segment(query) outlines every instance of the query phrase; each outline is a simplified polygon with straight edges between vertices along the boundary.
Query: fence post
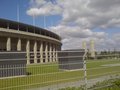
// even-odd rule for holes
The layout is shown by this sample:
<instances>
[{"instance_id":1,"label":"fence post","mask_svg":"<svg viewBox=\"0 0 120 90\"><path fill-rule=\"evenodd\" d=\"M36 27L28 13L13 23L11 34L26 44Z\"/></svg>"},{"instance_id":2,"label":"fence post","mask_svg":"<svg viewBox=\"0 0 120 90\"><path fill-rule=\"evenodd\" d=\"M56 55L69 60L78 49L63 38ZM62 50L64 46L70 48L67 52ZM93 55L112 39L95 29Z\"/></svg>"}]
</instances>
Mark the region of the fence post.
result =
<instances>
[{"instance_id":1,"label":"fence post","mask_svg":"<svg viewBox=\"0 0 120 90\"><path fill-rule=\"evenodd\" d=\"M87 79L87 73L86 64L86 60L85 59L87 51L85 49L85 53L83 58L84 62L83 65L84 63L84 79L85 85L84 89L87 90L87 82L88 84Z\"/></svg>"}]
</instances>

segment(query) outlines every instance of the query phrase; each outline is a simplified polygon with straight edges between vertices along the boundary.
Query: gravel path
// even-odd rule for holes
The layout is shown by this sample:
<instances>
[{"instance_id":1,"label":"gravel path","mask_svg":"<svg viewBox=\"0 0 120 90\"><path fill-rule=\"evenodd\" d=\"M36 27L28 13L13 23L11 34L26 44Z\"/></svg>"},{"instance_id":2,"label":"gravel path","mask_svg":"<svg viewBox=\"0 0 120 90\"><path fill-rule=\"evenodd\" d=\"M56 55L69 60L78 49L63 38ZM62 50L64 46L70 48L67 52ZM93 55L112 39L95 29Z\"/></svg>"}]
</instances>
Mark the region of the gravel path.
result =
<instances>
[{"instance_id":1,"label":"gravel path","mask_svg":"<svg viewBox=\"0 0 120 90\"><path fill-rule=\"evenodd\" d=\"M52 85L44 87L39 88L29 89L30 90L57 90L61 88L72 87L81 87L79 86L84 85L84 81L82 79L81 81L71 82L65 83L54 85ZM97 83L97 82L101 82L105 80L109 80L108 79L120 77L120 76L112 75L114 76L102 76L98 78L90 79L88 81L87 87L89 87Z\"/></svg>"},{"instance_id":2,"label":"gravel path","mask_svg":"<svg viewBox=\"0 0 120 90\"><path fill-rule=\"evenodd\" d=\"M119 66L120 66L120 64L104 64L106 65L101 65L107 67Z\"/></svg>"}]
</instances>

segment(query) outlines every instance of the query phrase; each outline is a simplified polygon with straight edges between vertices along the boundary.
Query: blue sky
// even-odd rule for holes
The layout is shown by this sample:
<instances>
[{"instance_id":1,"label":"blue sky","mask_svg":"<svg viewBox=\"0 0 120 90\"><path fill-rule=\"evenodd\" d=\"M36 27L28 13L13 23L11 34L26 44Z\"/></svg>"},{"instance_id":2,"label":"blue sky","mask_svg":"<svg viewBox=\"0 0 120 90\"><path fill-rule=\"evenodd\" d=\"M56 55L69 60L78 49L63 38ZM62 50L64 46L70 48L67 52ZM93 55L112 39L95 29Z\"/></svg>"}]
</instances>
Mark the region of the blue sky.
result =
<instances>
[{"instance_id":1,"label":"blue sky","mask_svg":"<svg viewBox=\"0 0 120 90\"><path fill-rule=\"evenodd\" d=\"M112 46L108 47L111 48L113 45L114 43L114 47L119 48L118 42L120 34L120 11L119 13L120 5L120 1L118 0L117 0L114 2L111 0L105 0L107 1L101 0L56 0L52 0L52 1L56 3L51 3L51 0L4 0L0 0L0 18L3 18L12 20L17 21L17 8L19 5L19 14L20 22L21 22L32 25L33 23L32 15L35 15L36 17L35 21L36 25L36 26L44 28L44 17L45 15L46 28L60 35L63 39L62 41L64 45L63 44L63 48L79 48L82 46L80 45L84 39L88 44L91 39L94 39L97 45L99 45L96 47L100 49L104 48L108 48L107 47L108 44ZM75 41L72 46L70 43L72 42L70 41ZM70 24L72 23L73 25ZM105 44L100 44L103 43Z\"/></svg>"},{"instance_id":2,"label":"blue sky","mask_svg":"<svg viewBox=\"0 0 120 90\"><path fill-rule=\"evenodd\" d=\"M12 1L8 0L1 0L0 3L1 1L0 6L0 13L1 11L0 16L1 18L5 18L13 20L15 20L16 22L17 18L17 8L18 4L20 8L20 21L23 22L27 22L27 24L30 20L29 21L30 17L26 15L26 11L29 5L29 0L10 0Z\"/></svg>"},{"instance_id":3,"label":"blue sky","mask_svg":"<svg viewBox=\"0 0 120 90\"><path fill-rule=\"evenodd\" d=\"M30 16L26 14L26 11L29 9L30 5L30 0L12 0L10 3L10 0L1 0L0 3L1 1L0 6L0 13L1 11L0 16L0 18L3 18L12 20L17 21L17 7L19 7L19 14L20 22L21 22L29 24L31 24L32 26L33 22L33 18ZM53 25L53 26L58 24L61 18L61 16L57 15L50 15L52 16L47 16L45 17L46 23L46 27L48 27L52 25ZM37 16L35 20L36 26L41 27L45 28L44 27L44 16Z\"/></svg>"}]
</instances>

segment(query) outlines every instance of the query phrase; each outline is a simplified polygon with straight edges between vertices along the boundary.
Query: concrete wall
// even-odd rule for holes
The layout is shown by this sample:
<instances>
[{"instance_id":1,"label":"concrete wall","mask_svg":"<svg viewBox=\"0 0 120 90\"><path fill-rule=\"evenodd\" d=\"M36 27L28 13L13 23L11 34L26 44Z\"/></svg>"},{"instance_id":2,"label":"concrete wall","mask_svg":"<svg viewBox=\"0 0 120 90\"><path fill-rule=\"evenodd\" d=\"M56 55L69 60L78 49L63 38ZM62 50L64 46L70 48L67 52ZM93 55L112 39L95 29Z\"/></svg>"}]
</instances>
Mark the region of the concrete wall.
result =
<instances>
[{"instance_id":1,"label":"concrete wall","mask_svg":"<svg viewBox=\"0 0 120 90\"><path fill-rule=\"evenodd\" d=\"M17 52L1 52L0 55L0 77L6 77L13 76L26 75L26 59L25 58L26 54L25 53Z\"/></svg>"}]
</instances>

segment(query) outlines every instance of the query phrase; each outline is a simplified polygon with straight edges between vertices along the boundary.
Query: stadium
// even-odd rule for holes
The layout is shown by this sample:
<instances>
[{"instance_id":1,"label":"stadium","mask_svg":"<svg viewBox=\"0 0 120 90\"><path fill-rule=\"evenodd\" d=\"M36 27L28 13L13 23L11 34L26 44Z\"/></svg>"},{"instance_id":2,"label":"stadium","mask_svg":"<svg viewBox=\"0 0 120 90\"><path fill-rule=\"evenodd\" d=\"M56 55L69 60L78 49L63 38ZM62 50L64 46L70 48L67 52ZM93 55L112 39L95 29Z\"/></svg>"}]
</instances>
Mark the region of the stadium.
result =
<instances>
[{"instance_id":1,"label":"stadium","mask_svg":"<svg viewBox=\"0 0 120 90\"><path fill-rule=\"evenodd\" d=\"M61 38L56 34L52 32L45 29L30 25L29 25L22 23L1 18L0 21L0 49L1 53L3 51L11 52L13 51L26 52L27 62L27 64L36 63L41 63L56 62L57 60L57 55L56 51L61 50Z\"/></svg>"}]
</instances>

